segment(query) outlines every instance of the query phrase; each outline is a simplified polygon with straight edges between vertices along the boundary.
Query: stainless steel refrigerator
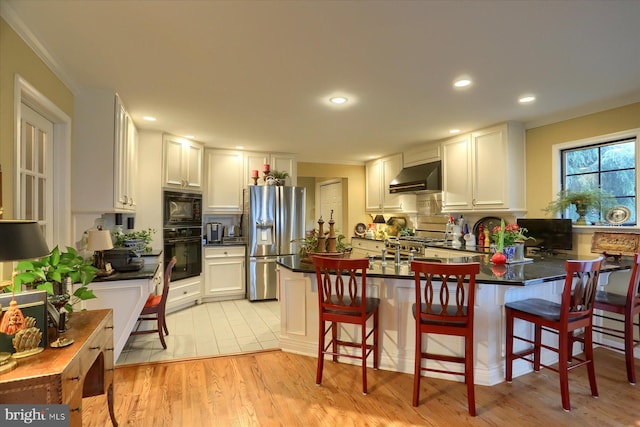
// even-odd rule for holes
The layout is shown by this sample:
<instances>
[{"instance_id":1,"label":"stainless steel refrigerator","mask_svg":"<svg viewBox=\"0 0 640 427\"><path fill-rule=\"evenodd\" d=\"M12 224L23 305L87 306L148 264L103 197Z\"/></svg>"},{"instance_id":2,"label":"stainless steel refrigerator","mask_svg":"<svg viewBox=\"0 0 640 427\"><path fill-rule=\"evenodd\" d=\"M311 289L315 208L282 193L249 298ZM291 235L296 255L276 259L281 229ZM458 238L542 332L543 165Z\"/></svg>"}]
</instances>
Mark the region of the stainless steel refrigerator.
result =
<instances>
[{"instance_id":1,"label":"stainless steel refrigerator","mask_svg":"<svg viewBox=\"0 0 640 427\"><path fill-rule=\"evenodd\" d=\"M250 301L275 299L277 286L276 261L277 256L294 254L299 246L293 241L304 238L305 204L305 187L263 186L250 186L244 190L244 203L243 232L247 242L247 275L246 279L247 289L247 297Z\"/></svg>"}]
</instances>

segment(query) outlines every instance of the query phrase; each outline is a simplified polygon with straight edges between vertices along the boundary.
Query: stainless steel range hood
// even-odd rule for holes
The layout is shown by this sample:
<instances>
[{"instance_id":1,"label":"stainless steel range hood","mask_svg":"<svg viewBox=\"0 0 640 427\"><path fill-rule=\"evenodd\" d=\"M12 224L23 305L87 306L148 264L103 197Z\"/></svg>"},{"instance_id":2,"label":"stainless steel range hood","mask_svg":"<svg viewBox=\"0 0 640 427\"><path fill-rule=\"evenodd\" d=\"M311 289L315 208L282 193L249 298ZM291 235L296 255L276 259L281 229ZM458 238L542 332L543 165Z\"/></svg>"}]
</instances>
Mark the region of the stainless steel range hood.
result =
<instances>
[{"instance_id":1,"label":"stainless steel range hood","mask_svg":"<svg viewBox=\"0 0 640 427\"><path fill-rule=\"evenodd\" d=\"M441 161L438 161L405 168L390 182L389 189L390 193L395 193L410 192L414 193L421 192L435 192L442 191L442 184Z\"/></svg>"}]
</instances>

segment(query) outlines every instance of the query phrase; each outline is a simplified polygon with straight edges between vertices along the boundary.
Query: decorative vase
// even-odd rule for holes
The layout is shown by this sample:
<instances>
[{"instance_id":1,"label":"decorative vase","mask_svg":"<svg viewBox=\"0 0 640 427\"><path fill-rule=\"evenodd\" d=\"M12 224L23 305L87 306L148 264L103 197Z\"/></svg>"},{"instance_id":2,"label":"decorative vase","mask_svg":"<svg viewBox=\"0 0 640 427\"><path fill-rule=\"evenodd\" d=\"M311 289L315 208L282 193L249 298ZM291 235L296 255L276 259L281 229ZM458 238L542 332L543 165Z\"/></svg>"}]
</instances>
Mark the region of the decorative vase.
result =
<instances>
[{"instance_id":1,"label":"decorative vase","mask_svg":"<svg viewBox=\"0 0 640 427\"><path fill-rule=\"evenodd\" d=\"M514 261L515 254L516 250L516 248L514 245L510 245L503 248L503 253L506 259L506 263Z\"/></svg>"},{"instance_id":2,"label":"decorative vase","mask_svg":"<svg viewBox=\"0 0 640 427\"><path fill-rule=\"evenodd\" d=\"M506 263L506 258L503 252L495 252L492 256L491 258L491 262L496 265L502 265Z\"/></svg>"},{"instance_id":3,"label":"decorative vase","mask_svg":"<svg viewBox=\"0 0 640 427\"><path fill-rule=\"evenodd\" d=\"M586 220L586 216L588 209L588 207L582 204L576 204L576 212L578 213L579 217L574 224L579 225L588 225L587 221Z\"/></svg>"},{"instance_id":4,"label":"decorative vase","mask_svg":"<svg viewBox=\"0 0 640 427\"><path fill-rule=\"evenodd\" d=\"M524 247L524 242L515 242L514 244L515 248L515 252L513 260L516 261L520 261L524 260L524 251L525 245Z\"/></svg>"}]
</instances>

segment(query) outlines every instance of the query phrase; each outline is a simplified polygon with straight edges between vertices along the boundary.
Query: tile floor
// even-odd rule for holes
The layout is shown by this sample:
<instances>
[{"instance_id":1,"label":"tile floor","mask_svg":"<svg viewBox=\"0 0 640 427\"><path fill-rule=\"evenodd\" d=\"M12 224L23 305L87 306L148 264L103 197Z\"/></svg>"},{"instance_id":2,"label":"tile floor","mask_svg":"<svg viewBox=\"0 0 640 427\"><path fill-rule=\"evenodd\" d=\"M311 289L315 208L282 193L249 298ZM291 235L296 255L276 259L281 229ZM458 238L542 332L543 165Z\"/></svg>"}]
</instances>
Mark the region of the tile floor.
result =
<instances>
[{"instance_id":1,"label":"tile floor","mask_svg":"<svg viewBox=\"0 0 640 427\"><path fill-rule=\"evenodd\" d=\"M170 334L165 337L167 349L163 349L157 333L131 336L127 342L116 363L118 365L201 356L228 354L266 349L279 348L280 308L278 301L264 301L250 302L246 300L235 300L200 304L167 315L167 324Z\"/></svg>"}]
</instances>

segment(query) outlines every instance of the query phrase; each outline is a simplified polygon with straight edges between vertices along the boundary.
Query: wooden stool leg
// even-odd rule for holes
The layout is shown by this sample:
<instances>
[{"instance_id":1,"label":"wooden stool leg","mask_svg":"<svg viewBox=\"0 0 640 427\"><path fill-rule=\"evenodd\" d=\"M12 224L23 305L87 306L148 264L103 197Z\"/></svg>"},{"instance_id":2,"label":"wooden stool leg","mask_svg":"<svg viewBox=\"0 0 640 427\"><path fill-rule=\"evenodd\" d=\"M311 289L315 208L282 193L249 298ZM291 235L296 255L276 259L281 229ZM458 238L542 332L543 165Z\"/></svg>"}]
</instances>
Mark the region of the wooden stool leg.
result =
<instances>
[{"instance_id":1,"label":"wooden stool leg","mask_svg":"<svg viewBox=\"0 0 640 427\"><path fill-rule=\"evenodd\" d=\"M332 322L332 350L334 354L333 357L333 361L336 362L338 361L338 355L337 357L338 347L337 341L338 337L338 327L336 322Z\"/></svg>"},{"instance_id":2,"label":"wooden stool leg","mask_svg":"<svg viewBox=\"0 0 640 427\"><path fill-rule=\"evenodd\" d=\"M362 373L363 395L367 395L367 345L366 338L367 332L366 323L361 325L361 345L362 367Z\"/></svg>"},{"instance_id":3,"label":"wooden stool leg","mask_svg":"<svg viewBox=\"0 0 640 427\"><path fill-rule=\"evenodd\" d=\"M468 402L468 408L470 416L476 416L475 396L474 389L474 366L473 335L465 337L465 380L467 384Z\"/></svg>"},{"instance_id":4,"label":"wooden stool leg","mask_svg":"<svg viewBox=\"0 0 640 427\"><path fill-rule=\"evenodd\" d=\"M159 313L157 323L158 332L163 349L167 349L167 345L164 338L163 331L164 325L163 318Z\"/></svg>"},{"instance_id":5,"label":"wooden stool leg","mask_svg":"<svg viewBox=\"0 0 640 427\"><path fill-rule=\"evenodd\" d=\"M114 405L114 399L113 384L110 384L107 390L107 398L108 408L111 420L113 427L118 427L118 424L115 416Z\"/></svg>"},{"instance_id":6,"label":"wooden stool leg","mask_svg":"<svg viewBox=\"0 0 640 427\"><path fill-rule=\"evenodd\" d=\"M414 375L413 398L413 406L417 408L419 401L420 384L421 374L421 359L422 335L419 329L416 332L416 343L414 361Z\"/></svg>"},{"instance_id":7,"label":"wooden stool leg","mask_svg":"<svg viewBox=\"0 0 640 427\"><path fill-rule=\"evenodd\" d=\"M513 347L513 339L514 320L511 309L506 308L506 328L505 367L505 379L508 383L512 381Z\"/></svg>"},{"instance_id":8,"label":"wooden stool leg","mask_svg":"<svg viewBox=\"0 0 640 427\"><path fill-rule=\"evenodd\" d=\"M322 319L319 322L319 329L318 356L317 367L316 384L320 385L322 381L323 368L324 362L324 353L323 353L325 345L325 323Z\"/></svg>"},{"instance_id":9,"label":"wooden stool leg","mask_svg":"<svg viewBox=\"0 0 640 427\"><path fill-rule=\"evenodd\" d=\"M584 347L585 359L589 361L587 365L589 381L592 394L593 397L598 397L598 393L596 379L594 362L593 351L593 332L591 326L585 328L584 335L585 336L584 343Z\"/></svg>"},{"instance_id":10,"label":"wooden stool leg","mask_svg":"<svg viewBox=\"0 0 640 427\"><path fill-rule=\"evenodd\" d=\"M627 372L628 380L630 384L636 384L634 353L633 321L634 315L625 315L624 326L624 339L625 357ZM639 316L639 324L640 322L640 313ZM640 324L638 329L640 330Z\"/></svg>"},{"instance_id":11,"label":"wooden stool leg","mask_svg":"<svg viewBox=\"0 0 640 427\"><path fill-rule=\"evenodd\" d=\"M536 324L534 330L534 371L540 371L541 364L541 351L542 327ZM566 347L564 352L566 354ZM566 355L565 357L565 363L566 361ZM565 338L566 340L566 333Z\"/></svg>"},{"instance_id":12,"label":"wooden stool leg","mask_svg":"<svg viewBox=\"0 0 640 427\"><path fill-rule=\"evenodd\" d=\"M560 331L558 335L559 341L558 354L559 352L558 370L560 382L562 405L565 411L570 411L570 403L568 381L568 363L567 352L568 348L567 341L568 333Z\"/></svg>"}]
</instances>

